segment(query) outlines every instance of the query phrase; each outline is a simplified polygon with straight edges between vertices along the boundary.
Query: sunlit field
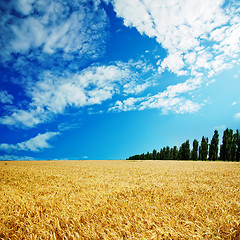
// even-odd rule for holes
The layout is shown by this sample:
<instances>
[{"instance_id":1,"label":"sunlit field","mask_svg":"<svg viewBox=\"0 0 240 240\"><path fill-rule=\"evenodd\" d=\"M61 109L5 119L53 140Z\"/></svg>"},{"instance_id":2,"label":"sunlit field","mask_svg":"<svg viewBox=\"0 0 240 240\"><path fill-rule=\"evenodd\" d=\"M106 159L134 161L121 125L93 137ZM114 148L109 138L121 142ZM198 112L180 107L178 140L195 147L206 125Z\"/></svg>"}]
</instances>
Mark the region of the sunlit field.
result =
<instances>
[{"instance_id":1,"label":"sunlit field","mask_svg":"<svg viewBox=\"0 0 240 240\"><path fill-rule=\"evenodd\" d=\"M56 161L21 162L0 162L0 239L240 239L240 163L206 162L148 161Z\"/></svg>"}]
</instances>

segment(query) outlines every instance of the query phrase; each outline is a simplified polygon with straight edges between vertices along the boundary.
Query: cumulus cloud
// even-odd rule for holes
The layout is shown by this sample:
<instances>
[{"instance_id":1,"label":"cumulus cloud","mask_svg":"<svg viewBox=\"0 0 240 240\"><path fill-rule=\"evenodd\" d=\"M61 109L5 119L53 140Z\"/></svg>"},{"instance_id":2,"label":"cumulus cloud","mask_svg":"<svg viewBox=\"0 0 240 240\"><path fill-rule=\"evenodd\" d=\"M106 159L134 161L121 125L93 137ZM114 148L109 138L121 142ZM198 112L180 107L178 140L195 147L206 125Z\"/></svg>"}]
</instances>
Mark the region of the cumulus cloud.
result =
<instances>
[{"instance_id":1,"label":"cumulus cloud","mask_svg":"<svg viewBox=\"0 0 240 240\"><path fill-rule=\"evenodd\" d=\"M162 61L159 68L159 72L161 72L167 69L171 72L172 72L178 75L185 75L188 73L185 71L181 71L182 68L183 70L184 64L181 54L177 53L170 54Z\"/></svg>"},{"instance_id":2,"label":"cumulus cloud","mask_svg":"<svg viewBox=\"0 0 240 240\"><path fill-rule=\"evenodd\" d=\"M51 147L48 142L51 138L60 134L59 132L47 132L43 134L39 134L35 137L28 140L27 141L15 144L10 144L4 143L0 144L0 150L7 151L5 152L20 151L30 151L37 152L45 148L49 148Z\"/></svg>"},{"instance_id":3,"label":"cumulus cloud","mask_svg":"<svg viewBox=\"0 0 240 240\"><path fill-rule=\"evenodd\" d=\"M124 24L129 27L134 27L142 34L155 38L158 43L168 51L168 56L163 60L158 62L160 73L166 70L174 73L179 76L184 75L190 75L194 77L205 76L210 78L223 69L231 68L235 60L238 61L240 49L240 25L239 6L235 6L230 2L224 6L224 0L205 0L201 1L183 0L163 1L165 0L136 0L132 1L122 0L111 0L118 17L123 18Z\"/></svg>"}]
</instances>

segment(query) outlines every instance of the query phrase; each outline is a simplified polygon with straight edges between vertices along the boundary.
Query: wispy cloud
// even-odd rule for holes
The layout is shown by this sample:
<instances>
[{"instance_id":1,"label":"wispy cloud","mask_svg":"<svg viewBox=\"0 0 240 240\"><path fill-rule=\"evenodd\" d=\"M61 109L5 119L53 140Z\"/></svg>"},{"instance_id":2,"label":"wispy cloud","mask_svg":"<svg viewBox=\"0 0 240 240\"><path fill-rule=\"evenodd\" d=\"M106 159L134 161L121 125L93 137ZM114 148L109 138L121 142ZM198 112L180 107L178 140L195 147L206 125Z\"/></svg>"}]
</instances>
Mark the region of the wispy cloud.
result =
<instances>
[{"instance_id":1,"label":"wispy cloud","mask_svg":"<svg viewBox=\"0 0 240 240\"><path fill-rule=\"evenodd\" d=\"M23 156L13 155L9 155L5 154L7 155L1 155L0 157L0 161L5 161L3 160L8 161L12 161L10 160L15 161L19 161L23 160L24 161L39 160L39 159L28 156Z\"/></svg>"},{"instance_id":2,"label":"wispy cloud","mask_svg":"<svg viewBox=\"0 0 240 240\"><path fill-rule=\"evenodd\" d=\"M79 123L74 123L70 121L68 122L64 122L58 125L58 128L60 132L62 132L71 130L80 128L82 125L80 121L80 123L78 122Z\"/></svg>"},{"instance_id":3,"label":"wispy cloud","mask_svg":"<svg viewBox=\"0 0 240 240\"><path fill-rule=\"evenodd\" d=\"M122 18L126 26L135 27L140 33L156 39L160 46L167 50L167 57L158 61L155 67L145 61L131 60L127 62L118 61L101 64L91 64L105 54L108 32L109 20L105 10L98 0L90 2L86 0L80 1L34 1L9 1L0 5L1 23L0 45L3 49L0 53L0 59L6 69L12 68L18 72L18 77L10 80L21 85L25 99L16 106L5 109L4 115L0 117L0 124L16 127L32 127L51 120L55 115L65 113L70 108L82 108L101 104L115 97L121 96L109 110L116 111L142 110L153 108L161 109L164 114L172 111L176 113L194 112L199 110L203 104L192 101L191 93L202 86L203 80L208 85L215 80L211 80L215 74L234 65L239 62L240 42L240 27L239 6L232 7L231 1L223 8L224 0L200 1L186 0L182 1L144 0L114 0L105 2L113 5L118 17ZM157 84L157 80L164 70L188 78L185 82L170 86L165 91L155 94L142 96L146 89ZM15 98L4 89L0 94L0 103L11 104Z\"/></svg>"},{"instance_id":4,"label":"wispy cloud","mask_svg":"<svg viewBox=\"0 0 240 240\"><path fill-rule=\"evenodd\" d=\"M199 110L203 104L196 103L182 95L188 93L191 97L191 92L200 87L201 85L201 78L197 79L190 79L182 83L177 84L168 86L166 90L155 95L145 97L135 98L131 97L123 101L117 101L114 106L109 109L109 111L124 111L139 110L152 109L156 108L157 109L161 109L163 114L167 114L170 111L177 113L195 112Z\"/></svg>"},{"instance_id":5,"label":"wispy cloud","mask_svg":"<svg viewBox=\"0 0 240 240\"><path fill-rule=\"evenodd\" d=\"M4 143L0 144L0 150L7 151L5 152L22 151L31 151L36 152L46 148L50 148L52 146L47 142L54 137L60 134L59 132L47 132L43 134L39 134L35 137L23 142L15 144L8 144Z\"/></svg>"},{"instance_id":6,"label":"wispy cloud","mask_svg":"<svg viewBox=\"0 0 240 240\"><path fill-rule=\"evenodd\" d=\"M214 126L213 129L216 129L220 131L224 130L228 127L224 124L216 126Z\"/></svg>"},{"instance_id":7,"label":"wispy cloud","mask_svg":"<svg viewBox=\"0 0 240 240\"><path fill-rule=\"evenodd\" d=\"M1 50L0 55L0 62L6 72L16 72L16 76L9 78L12 83L17 84L22 90L20 100L17 105L8 108L4 106L5 111L0 119L1 124L17 127L33 127L40 123L50 120L54 114L63 112L67 106L84 106L87 99L94 104L100 103L105 95L105 99L109 98L109 91L102 89L97 92L92 91L91 96L87 96L82 91L84 87L76 86L76 78L72 82L68 78L80 75L83 67L102 56L105 52L106 44L108 33L108 18L104 8L99 7L100 1L96 1L90 2L86 0L80 1L70 1L64 2L59 0L53 1L49 0L43 1L15 1L11 0L0 4L0 11L1 17L0 26L1 30L0 41ZM0 91L0 101L4 104L11 104L15 96L10 95L6 90ZM49 82L51 89L46 87ZM68 74L68 76L63 77L64 74ZM67 79L65 82L63 78Z\"/></svg>"},{"instance_id":8,"label":"wispy cloud","mask_svg":"<svg viewBox=\"0 0 240 240\"><path fill-rule=\"evenodd\" d=\"M2 33L0 39L0 44L6 48L0 54L2 60L11 60L13 54L19 53L26 58L30 51L36 51L52 55L58 51L62 51L63 60L70 57L73 53L75 56L95 58L100 54L103 49L105 40L104 35L107 22L107 16L103 8L99 8L96 0L92 6L86 1L69 1L66 3L58 0L54 1L47 0L45 1L33 1L10 1L2 3L1 18L1 29ZM37 58L40 55L35 52Z\"/></svg>"},{"instance_id":9,"label":"wispy cloud","mask_svg":"<svg viewBox=\"0 0 240 240\"><path fill-rule=\"evenodd\" d=\"M48 120L55 114L63 113L69 107L81 107L99 104L107 100L111 99L114 94L137 94L149 87L155 84L155 80L153 80L153 76L146 79L145 75L153 74L154 70L146 62L140 61L134 62L132 60L126 63L122 62L116 62L109 65L91 66L77 73L65 72L61 75L57 76L48 71L44 73L39 81L34 84L36 85L26 89L27 94L31 99L27 110L18 109L14 109L13 112L0 118L0 123L17 127L32 127Z\"/></svg>"},{"instance_id":10,"label":"wispy cloud","mask_svg":"<svg viewBox=\"0 0 240 240\"><path fill-rule=\"evenodd\" d=\"M237 112L234 116L235 119L240 119L240 111L238 114Z\"/></svg>"},{"instance_id":11,"label":"wispy cloud","mask_svg":"<svg viewBox=\"0 0 240 240\"><path fill-rule=\"evenodd\" d=\"M14 97L5 90L1 91L0 92L0 103L7 104L12 104L13 102Z\"/></svg>"}]
</instances>

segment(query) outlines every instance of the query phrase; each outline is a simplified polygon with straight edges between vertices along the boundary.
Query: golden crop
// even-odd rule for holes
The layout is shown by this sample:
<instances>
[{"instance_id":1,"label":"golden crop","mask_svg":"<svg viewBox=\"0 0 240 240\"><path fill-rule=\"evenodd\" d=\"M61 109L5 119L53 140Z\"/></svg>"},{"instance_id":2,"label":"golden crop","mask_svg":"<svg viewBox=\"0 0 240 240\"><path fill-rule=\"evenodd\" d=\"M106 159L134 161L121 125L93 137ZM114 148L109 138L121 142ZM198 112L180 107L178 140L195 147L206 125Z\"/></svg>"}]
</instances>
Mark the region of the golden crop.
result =
<instances>
[{"instance_id":1,"label":"golden crop","mask_svg":"<svg viewBox=\"0 0 240 240\"><path fill-rule=\"evenodd\" d=\"M150 161L38 161L33 162L0 162L0 239L150 239L240 239L240 163L206 162Z\"/></svg>"}]
</instances>

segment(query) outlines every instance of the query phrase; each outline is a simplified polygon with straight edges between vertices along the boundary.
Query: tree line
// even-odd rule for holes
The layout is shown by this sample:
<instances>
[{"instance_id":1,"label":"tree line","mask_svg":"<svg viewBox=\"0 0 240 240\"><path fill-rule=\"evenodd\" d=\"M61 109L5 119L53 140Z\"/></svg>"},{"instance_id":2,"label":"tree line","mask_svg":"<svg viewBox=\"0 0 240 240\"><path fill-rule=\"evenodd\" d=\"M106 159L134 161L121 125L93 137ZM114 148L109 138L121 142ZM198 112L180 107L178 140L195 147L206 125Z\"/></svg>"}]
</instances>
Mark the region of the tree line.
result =
<instances>
[{"instance_id":1,"label":"tree line","mask_svg":"<svg viewBox=\"0 0 240 240\"><path fill-rule=\"evenodd\" d=\"M218 160L225 161L235 161L240 162L240 135L238 130L234 133L232 129L227 129L223 132L222 143L219 150L219 134L217 130L215 130L210 143L208 138L203 136L200 143L197 139L194 139L192 145L192 149L190 148L190 144L189 139L182 143L180 147L175 146L171 148L168 146L161 148L159 152L155 149L151 152L144 153L139 155L130 156L127 160L194 160L194 161L198 160L207 161L205 160L214 161Z\"/></svg>"}]
</instances>

